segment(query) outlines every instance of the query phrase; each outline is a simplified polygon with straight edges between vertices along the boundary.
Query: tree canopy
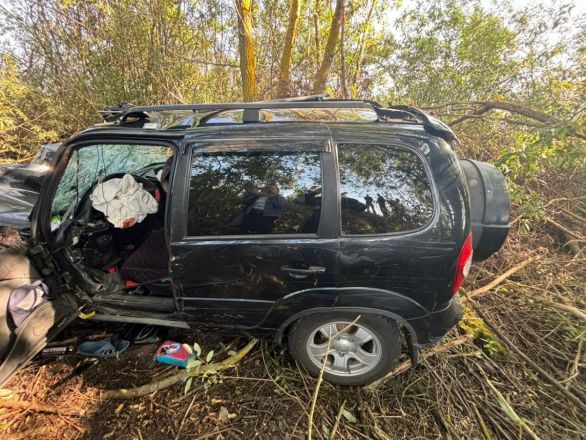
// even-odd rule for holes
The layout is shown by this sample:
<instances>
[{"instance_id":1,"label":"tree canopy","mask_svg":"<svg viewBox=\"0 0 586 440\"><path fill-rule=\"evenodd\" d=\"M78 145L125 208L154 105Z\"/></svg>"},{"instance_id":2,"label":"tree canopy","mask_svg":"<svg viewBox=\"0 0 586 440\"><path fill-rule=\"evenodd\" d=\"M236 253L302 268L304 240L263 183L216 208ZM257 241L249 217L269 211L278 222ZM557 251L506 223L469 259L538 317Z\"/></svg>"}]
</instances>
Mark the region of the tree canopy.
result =
<instances>
[{"instance_id":1,"label":"tree canopy","mask_svg":"<svg viewBox=\"0 0 586 440\"><path fill-rule=\"evenodd\" d=\"M118 103L152 104L272 99L324 91L337 98L367 98L395 104L407 104L426 109L452 125L472 157L496 162L511 175L511 181L530 179L534 170L542 166L584 167L586 38L585 17L578 15L572 2L549 6L545 3L514 9L507 0L500 0L489 6L477 0L447 0L396 2L345 0L207 1L147 0L139 2L124 0L45 0L6 0L0 8L1 55L0 62L0 160L27 161L42 142L55 141L97 121L97 110Z\"/></svg>"}]
</instances>

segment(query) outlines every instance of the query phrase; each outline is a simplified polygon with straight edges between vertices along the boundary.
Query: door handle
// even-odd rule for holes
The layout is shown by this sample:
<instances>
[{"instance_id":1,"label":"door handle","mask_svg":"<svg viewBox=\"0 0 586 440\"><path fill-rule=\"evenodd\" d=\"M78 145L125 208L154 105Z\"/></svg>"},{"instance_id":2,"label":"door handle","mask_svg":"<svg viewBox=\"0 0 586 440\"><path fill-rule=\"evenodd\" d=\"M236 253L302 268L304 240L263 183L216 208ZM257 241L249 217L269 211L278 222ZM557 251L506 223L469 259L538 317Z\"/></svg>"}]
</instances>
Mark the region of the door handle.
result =
<instances>
[{"instance_id":1,"label":"door handle","mask_svg":"<svg viewBox=\"0 0 586 440\"><path fill-rule=\"evenodd\" d=\"M288 266L283 266L282 265L281 270L288 272L291 274L322 274L326 272L326 268L325 267L317 266L310 266L306 269L296 268Z\"/></svg>"}]
</instances>

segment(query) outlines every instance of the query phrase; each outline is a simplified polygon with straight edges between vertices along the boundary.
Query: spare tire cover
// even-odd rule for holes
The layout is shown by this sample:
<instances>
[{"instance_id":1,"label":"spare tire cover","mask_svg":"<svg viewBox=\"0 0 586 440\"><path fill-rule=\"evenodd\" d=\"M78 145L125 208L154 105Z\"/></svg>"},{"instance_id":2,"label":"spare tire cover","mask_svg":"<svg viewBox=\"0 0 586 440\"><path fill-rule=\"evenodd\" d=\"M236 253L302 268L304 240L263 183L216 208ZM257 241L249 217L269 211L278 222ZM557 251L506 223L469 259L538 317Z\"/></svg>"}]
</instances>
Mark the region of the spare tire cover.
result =
<instances>
[{"instance_id":1,"label":"spare tire cover","mask_svg":"<svg viewBox=\"0 0 586 440\"><path fill-rule=\"evenodd\" d=\"M471 160L459 160L467 180L470 195L471 211L471 228L473 239L473 261L482 261L488 258L502 247L510 229L509 221L510 215L510 199L505 178L498 168L488 163Z\"/></svg>"}]
</instances>

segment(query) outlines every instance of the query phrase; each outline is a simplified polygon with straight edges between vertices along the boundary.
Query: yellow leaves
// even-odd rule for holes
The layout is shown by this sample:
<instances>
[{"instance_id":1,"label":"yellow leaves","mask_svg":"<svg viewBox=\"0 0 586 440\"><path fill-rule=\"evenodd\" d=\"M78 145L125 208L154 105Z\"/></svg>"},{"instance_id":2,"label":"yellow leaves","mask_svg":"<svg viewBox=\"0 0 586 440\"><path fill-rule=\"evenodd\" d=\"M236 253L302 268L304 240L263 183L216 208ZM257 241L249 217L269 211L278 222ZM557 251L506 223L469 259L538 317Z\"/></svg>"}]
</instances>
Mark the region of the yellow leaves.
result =
<instances>
[{"instance_id":1,"label":"yellow leaves","mask_svg":"<svg viewBox=\"0 0 586 440\"><path fill-rule=\"evenodd\" d=\"M560 81L559 84L562 88L569 90L575 87L576 85L575 83L568 81Z\"/></svg>"},{"instance_id":2,"label":"yellow leaves","mask_svg":"<svg viewBox=\"0 0 586 440\"><path fill-rule=\"evenodd\" d=\"M60 3L62 7L66 9L71 7L75 5L77 0L60 0Z\"/></svg>"},{"instance_id":3,"label":"yellow leaves","mask_svg":"<svg viewBox=\"0 0 586 440\"><path fill-rule=\"evenodd\" d=\"M58 140L58 133L55 129L58 125L52 117L51 106L46 96L34 88L26 84L20 73L20 68L15 59L9 56L0 57L0 161L25 161L31 158L36 152L41 144L54 140Z\"/></svg>"},{"instance_id":4,"label":"yellow leaves","mask_svg":"<svg viewBox=\"0 0 586 440\"><path fill-rule=\"evenodd\" d=\"M464 314L462 321L459 324L459 328L463 330L466 334L471 335L476 340L481 341L484 348L491 357L502 357L506 354L506 350L494 336L481 318L475 313L473 309L465 304L463 304Z\"/></svg>"}]
</instances>

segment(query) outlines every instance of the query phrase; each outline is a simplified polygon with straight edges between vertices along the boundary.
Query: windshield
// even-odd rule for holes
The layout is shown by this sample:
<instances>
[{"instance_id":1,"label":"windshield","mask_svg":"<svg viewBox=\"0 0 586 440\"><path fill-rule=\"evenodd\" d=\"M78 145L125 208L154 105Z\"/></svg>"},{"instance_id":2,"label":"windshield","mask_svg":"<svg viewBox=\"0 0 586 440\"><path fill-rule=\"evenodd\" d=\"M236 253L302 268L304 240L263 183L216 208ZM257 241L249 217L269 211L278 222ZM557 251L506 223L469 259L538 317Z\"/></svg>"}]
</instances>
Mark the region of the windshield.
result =
<instances>
[{"instance_id":1,"label":"windshield","mask_svg":"<svg viewBox=\"0 0 586 440\"><path fill-rule=\"evenodd\" d=\"M158 146L144 145L110 144L99 144L80 148L74 151L70 158L55 195L52 207L52 214L62 214L72 205L78 202L85 192L97 181L109 175L116 173L137 173L152 165L162 165L172 153L171 148Z\"/></svg>"}]
</instances>

